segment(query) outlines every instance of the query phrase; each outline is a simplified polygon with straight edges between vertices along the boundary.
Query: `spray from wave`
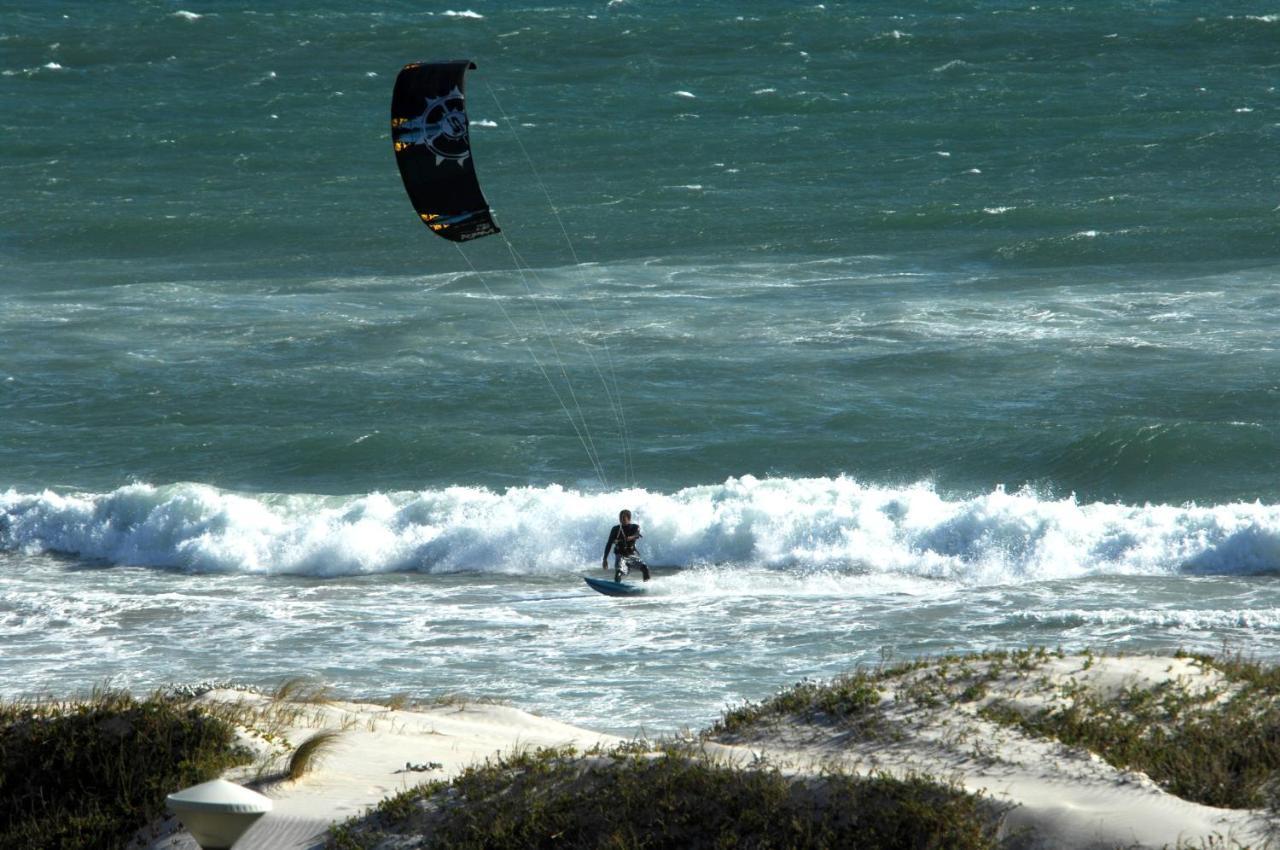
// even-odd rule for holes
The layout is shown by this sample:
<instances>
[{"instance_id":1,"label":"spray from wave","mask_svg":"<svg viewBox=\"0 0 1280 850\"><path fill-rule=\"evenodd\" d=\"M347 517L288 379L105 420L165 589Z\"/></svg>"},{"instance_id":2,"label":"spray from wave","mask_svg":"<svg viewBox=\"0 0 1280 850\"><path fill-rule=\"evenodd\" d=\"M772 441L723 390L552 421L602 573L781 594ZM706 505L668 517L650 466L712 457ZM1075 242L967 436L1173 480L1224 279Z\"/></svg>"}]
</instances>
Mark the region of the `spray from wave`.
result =
<instances>
[{"instance_id":1,"label":"spray from wave","mask_svg":"<svg viewBox=\"0 0 1280 850\"><path fill-rule=\"evenodd\" d=\"M1204 507L1078 503L1074 498L1046 499L1029 490L947 500L927 484L896 488L866 485L849 478L763 479L745 477L664 494L638 489L592 494L556 486L498 491L474 487L345 496L235 493L192 482L161 486L134 484L101 494L20 493L12 490L0 495L0 549L62 553L114 565L138 565L201 572L331 576L389 572L557 573L598 564L607 531L620 507L632 508L644 528L643 552L650 563L714 567L758 567L796 573L823 571L893 574L971 584L1003 584L1109 574L1249 574L1280 570L1280 506L1239 503Z\"/></svg>"}]
</instances>

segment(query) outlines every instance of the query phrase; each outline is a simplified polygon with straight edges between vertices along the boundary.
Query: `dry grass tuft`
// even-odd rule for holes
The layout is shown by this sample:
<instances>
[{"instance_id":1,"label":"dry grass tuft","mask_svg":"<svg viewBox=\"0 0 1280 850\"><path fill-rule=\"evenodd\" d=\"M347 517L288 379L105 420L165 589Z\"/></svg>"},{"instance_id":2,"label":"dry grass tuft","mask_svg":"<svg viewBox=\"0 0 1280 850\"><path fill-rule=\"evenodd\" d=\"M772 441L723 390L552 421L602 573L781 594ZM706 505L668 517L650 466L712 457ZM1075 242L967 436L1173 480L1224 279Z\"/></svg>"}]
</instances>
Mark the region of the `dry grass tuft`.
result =
<instances>
[{"instance_id":1,"label":"dry grass tuft","mask_svg":"<svg viewBox=\"0 0 1280 850\"><path fill-rule=\"evenodd\" d=\"M301 743L294 751L290 758L287 773L289 779L295 781L312 771L324 757L332 751L341 735L341 731L330 729L317 732Z\"/></svg>"},{"instance_id":2,"label":"dry grass tuft","mask_svg":"<svg viewBox=\"0 0 1280 850\"><path fill-rule=\"evenodd\" d=\"M322 704L332 702L332 690L326 685L314 683L306 677L296 676L283 681L270 696L273 703L291 703Z\"/></svg>"}]
</instances>

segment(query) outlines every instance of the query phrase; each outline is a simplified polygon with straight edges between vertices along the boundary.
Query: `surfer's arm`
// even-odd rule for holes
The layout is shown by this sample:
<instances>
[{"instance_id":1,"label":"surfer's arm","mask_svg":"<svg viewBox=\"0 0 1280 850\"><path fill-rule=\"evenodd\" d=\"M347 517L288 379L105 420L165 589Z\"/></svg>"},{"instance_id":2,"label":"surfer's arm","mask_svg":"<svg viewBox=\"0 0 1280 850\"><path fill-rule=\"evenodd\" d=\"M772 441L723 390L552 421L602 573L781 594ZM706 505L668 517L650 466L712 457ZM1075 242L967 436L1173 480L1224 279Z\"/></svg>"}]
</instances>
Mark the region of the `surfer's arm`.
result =
<instances>
[{"instance_id":1,"label":"surfer's arm","mask_svg":"<svg viewBox=\"0 0 1280 850\"><path fill-rule=\"evenodd\" d=\"M604 552L603 561L606 565L609 554L620 534L620 528L616 526L611 530Z\"/></svg>"}]
</instances>

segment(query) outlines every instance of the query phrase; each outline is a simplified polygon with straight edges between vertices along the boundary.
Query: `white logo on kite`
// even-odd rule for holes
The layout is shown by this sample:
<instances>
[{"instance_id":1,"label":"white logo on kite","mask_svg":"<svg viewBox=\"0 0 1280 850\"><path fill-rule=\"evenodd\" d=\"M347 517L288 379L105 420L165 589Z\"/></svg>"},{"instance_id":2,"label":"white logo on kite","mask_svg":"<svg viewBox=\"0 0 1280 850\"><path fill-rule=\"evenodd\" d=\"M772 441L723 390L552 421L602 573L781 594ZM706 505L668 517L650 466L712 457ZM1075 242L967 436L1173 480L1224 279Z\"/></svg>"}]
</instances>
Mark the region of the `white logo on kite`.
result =
<instances>
[{"instance_id":1,"label":"white logo on kite","mask_svg":"<svg viewBox=\"0 0 1280 850\"><path fill-rule=\"evenodd\" d=\"M406 121L398 127L397 141L407 145L421 144L435 154L437 166L446 160L452 160L462 166L470 155L468 125L462 92L456 86L447 94L439 98L427 97L425 111L417 117Z\"/></svg>"}]
</instances>

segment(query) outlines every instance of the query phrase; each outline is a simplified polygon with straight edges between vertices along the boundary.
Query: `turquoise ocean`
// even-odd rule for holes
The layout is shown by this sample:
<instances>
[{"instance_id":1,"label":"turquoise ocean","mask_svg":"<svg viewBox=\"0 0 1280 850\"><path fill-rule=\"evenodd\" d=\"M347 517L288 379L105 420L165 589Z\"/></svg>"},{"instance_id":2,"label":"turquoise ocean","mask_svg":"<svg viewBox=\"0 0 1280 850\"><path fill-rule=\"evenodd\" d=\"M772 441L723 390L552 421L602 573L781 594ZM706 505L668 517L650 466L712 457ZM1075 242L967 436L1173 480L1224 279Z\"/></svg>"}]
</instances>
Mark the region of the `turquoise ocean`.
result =
<instances>
[{"instance_id":1,"label":"turquoise ocean","mask_svg":"<svg viewBox=\"0 0 1280 850\"><path fill-rule=\"evenodd\" d=\"M729 704L886 658L1033 645L1137 651L1184 649L1280 658L1280 7L1274 1L671 2L664 0L370 2L69 0L0 7L0 697L220 680L267 686L306 673L355 698L465 692L611 731L696 729ZM466 58L473 161L503 234L456 247L419 223L399 181L388 129L392 82L408 61ZM635 511L646 560L662 567L644 598L615 601L586 588L619 508Z\"/></svg>"}]
</instances>

